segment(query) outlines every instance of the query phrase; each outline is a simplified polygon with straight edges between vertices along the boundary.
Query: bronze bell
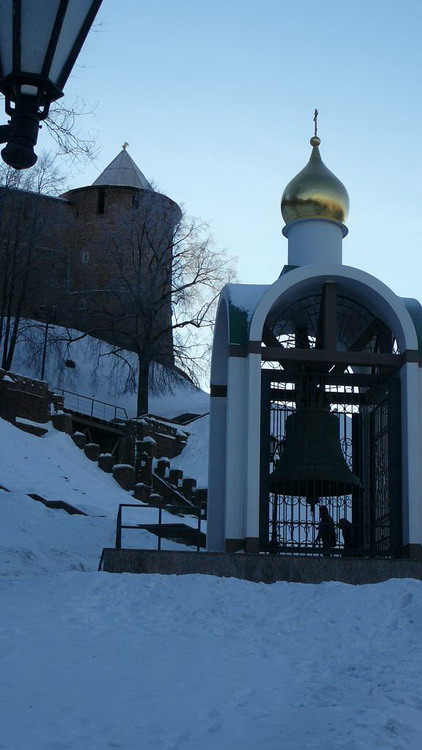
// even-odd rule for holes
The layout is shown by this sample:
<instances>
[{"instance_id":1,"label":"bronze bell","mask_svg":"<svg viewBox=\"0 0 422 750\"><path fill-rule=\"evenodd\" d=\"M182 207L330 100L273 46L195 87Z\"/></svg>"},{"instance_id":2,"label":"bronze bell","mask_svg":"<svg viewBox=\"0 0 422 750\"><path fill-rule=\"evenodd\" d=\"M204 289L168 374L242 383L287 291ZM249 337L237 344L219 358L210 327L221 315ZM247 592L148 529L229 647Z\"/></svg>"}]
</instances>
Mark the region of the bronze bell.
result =
<instances>
[{"instance_id":1,"label":"bronze bell","mask_svg":"<svg viewBox=\"0 0 422 750\"><path fill-rule=\"evenodd\" d=\"M286 495L303 496L313 506L319 497L339 496L352 493L353 488L361 487L360 479L349 469L342 453L339 436L339 420L336 414L320 407L301 407L286 419L284 450L276 467L270 476L270 491Z\"/></svg>"}]
</instances>

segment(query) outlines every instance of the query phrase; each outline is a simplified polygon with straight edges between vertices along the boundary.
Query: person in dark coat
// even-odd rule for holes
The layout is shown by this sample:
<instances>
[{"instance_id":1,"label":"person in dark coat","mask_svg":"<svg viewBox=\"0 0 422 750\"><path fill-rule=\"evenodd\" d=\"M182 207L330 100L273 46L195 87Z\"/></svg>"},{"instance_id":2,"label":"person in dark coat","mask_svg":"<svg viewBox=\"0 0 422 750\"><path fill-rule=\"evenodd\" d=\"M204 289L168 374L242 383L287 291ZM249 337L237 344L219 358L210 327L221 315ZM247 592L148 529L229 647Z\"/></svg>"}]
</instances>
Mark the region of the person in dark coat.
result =
<instances>
[{"instance_id":1,"label":"person in dark coat","mask_svg":"<svg viewBox=\"0 0 422 750\"><path fill-rule=\"evenodd\" d=\"M320 505L319 510L319 515L320 519L318 527L318 533L316 538L316 542L322 541L323 554L328 555L330 550L336 546L337 541L334 521L330 515L326 506Z\"/></svg>"},{"instance_id":2,"label":"person in dark coat","mask_svg":"<svg viewBox=\"0 0 422 750\"><path fill-rule=\"evenodd\" d=\"M343 538L343 546L345 551L355 548L354 529L352 523L345 518L340 518L338 524L338 526L341 530Z\"/></svg>"}]
</instances>

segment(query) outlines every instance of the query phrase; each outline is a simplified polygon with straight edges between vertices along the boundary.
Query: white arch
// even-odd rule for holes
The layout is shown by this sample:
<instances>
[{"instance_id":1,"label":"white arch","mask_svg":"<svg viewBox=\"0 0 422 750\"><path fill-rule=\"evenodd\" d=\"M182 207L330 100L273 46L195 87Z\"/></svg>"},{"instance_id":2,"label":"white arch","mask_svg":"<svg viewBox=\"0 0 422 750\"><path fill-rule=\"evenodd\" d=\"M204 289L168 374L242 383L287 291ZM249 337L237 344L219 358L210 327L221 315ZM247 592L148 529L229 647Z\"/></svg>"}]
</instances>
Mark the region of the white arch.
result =
<instances>
[{"instance_id":1,"label":"white arch","mask_svg":"<svg viewBox=\"0 0 422 750\"><path fill-rule=\"evenodd\" d=\"M284 303L289 304L304 294L309 294L320 289L322 283L329 281L337 282L339 289L351 294L355 300L359 301L389 326L397 339L401 352L407 349L418 350L417 334L412 320L402 300L387 286L373 276L356 268L334 264L313 264L294 269L283 275L268 289L257 306L251 322L249 334L251 341L261 341L263 328L267 315L282 295Z\"/></svg>"},{"instance_id":2,"label":"white arch","mask_svg":"<svg viewBox=\"0 0 422 750\"><path fill-rule=\"evenodd\" d=\"M229 540L254 544L259 542L259 496L260 462L259 442L261 419L261 356L256 346L231 354L229 350L230 339L231 289L227 286L222 293L217 315L213 352L212 385L216 386L211 401L211 414L208 549L221 552ZM261 342L264 323L268 315L279 304L287 305L306 295L319 293L324 282L331 281L336 283L339 292L362 304L390 327L397 340L401 351L419 351L416 328L404 303L391 289L371 275L355 268L329 263L319 263L294 269L283 275L270 287L240 288L241 297L249 300L248 311L250 315L249 342ZM422 556L422 506L419 497L422 474L422 445L419 414L422 407L422 372L415 357L400 369L401 384L402 430L401 434L403 477L402 491L403 505L403 544L416 548Z\"/></svg>"}]
</instances>

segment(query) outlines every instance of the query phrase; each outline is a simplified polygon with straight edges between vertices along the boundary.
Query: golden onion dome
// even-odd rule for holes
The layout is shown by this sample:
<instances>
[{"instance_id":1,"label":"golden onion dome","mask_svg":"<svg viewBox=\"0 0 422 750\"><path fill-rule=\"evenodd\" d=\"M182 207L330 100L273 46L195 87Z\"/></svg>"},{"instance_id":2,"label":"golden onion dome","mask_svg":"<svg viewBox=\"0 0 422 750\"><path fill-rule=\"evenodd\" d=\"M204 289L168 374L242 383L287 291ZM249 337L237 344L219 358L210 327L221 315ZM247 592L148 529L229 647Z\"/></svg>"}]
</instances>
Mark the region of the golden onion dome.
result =
<instances>
[{"instance_id":1,"label":"golden onion dome","mask_svg":"<svg viewBox=\"0 0 422 750\"><path fill-rule=\"evenodd\" d=\"M347 217L349 209L349 199L347 191L342 182L326 167L321 158L319 150L320 140L318 136L313 136L310 140L312 151L308 164L290 181L283 193L281 201L281 213L286 224L299 219L314 219L318 218L335 220L343 223Z\"/></svg>"}]
</instances>

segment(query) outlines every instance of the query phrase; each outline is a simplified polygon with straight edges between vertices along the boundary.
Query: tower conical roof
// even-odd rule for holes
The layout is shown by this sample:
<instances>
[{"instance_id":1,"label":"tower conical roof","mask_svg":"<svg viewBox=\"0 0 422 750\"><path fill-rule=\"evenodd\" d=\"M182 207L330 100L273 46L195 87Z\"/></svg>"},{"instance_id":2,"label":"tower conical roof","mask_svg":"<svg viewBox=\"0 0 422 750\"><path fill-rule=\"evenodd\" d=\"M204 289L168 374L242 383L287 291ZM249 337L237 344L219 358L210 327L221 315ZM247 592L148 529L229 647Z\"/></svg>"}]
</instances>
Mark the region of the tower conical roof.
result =
<instances>
[{"instance_id":1,"label":"tower conical roof","mask_svg":"<svg viewBox=\"0 0 422 750\"><path fill-rule=\"evenodd\" d=\"M282 197L281 206L282 217L287 224L297 219L310 218L323 218L344 222L347 217L349 206L349 199L345 185L324 165L319 152L320 139L315 136L311 138L312 152L308 164L289 183L285 189Z\"/></svg>"},{"instance_id":2,"label":"tower conical roof","mask_svg":"<svg viewBox=\"0 0 422 750\"><path fill-rule=\"evenodd\" d=\"M121 151L103 171L99 176L92 184L100 186L122 186L138 188L151 191L154 190L139 168L130 156L124 147Z\"/></svg>"}]
</instances>

